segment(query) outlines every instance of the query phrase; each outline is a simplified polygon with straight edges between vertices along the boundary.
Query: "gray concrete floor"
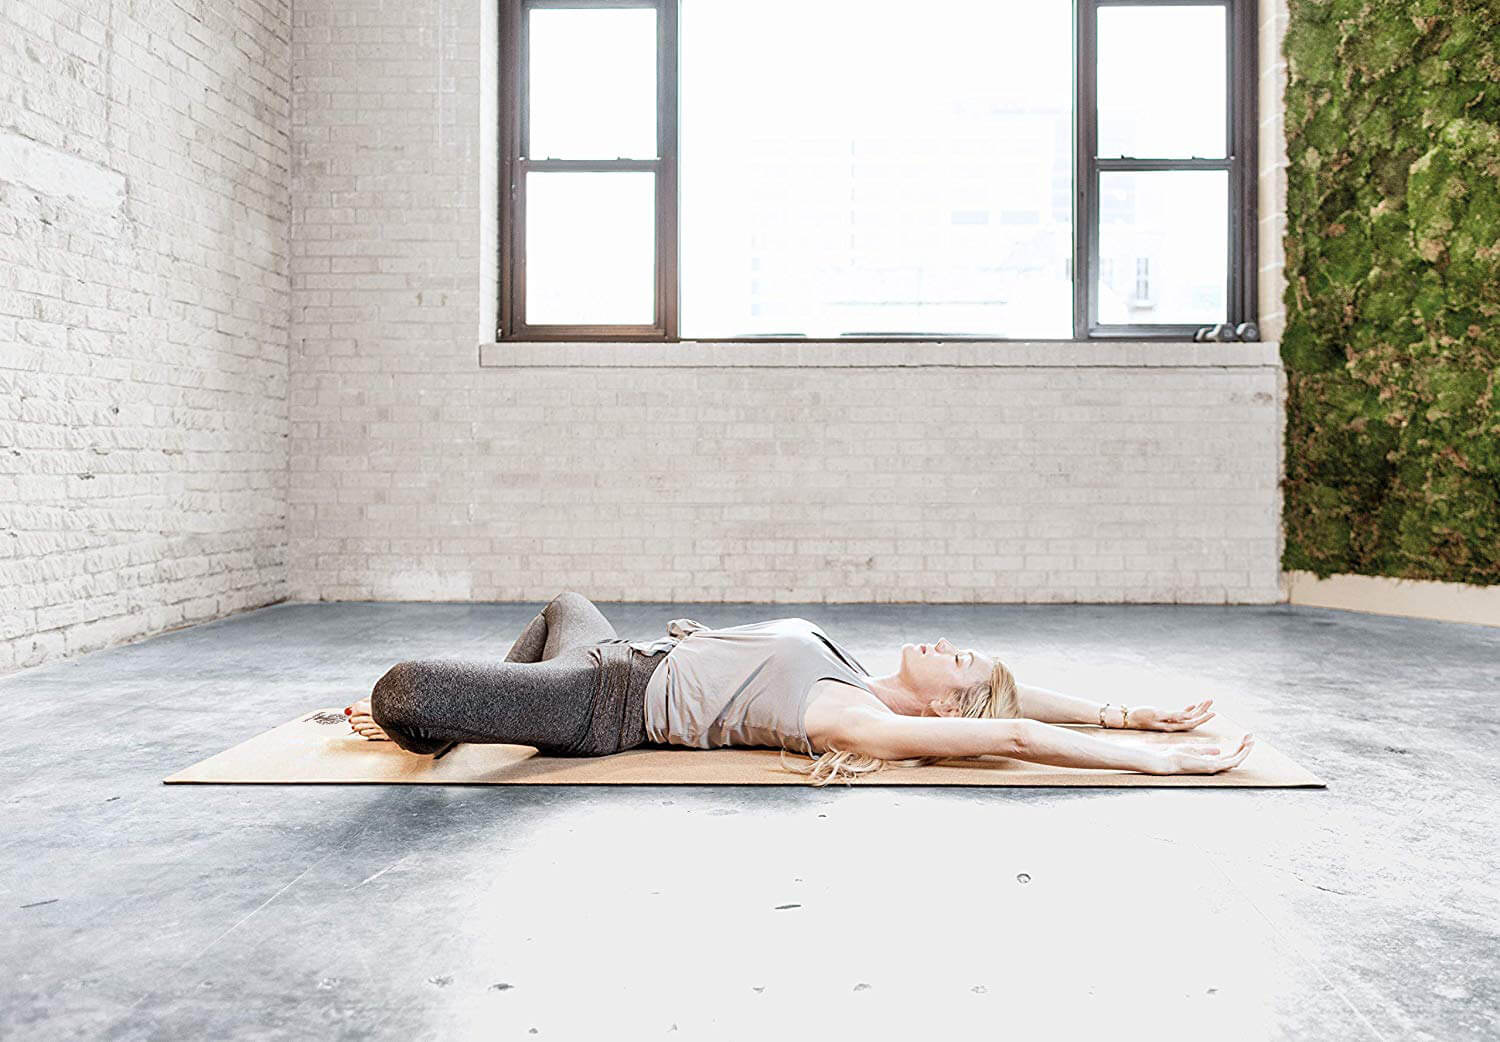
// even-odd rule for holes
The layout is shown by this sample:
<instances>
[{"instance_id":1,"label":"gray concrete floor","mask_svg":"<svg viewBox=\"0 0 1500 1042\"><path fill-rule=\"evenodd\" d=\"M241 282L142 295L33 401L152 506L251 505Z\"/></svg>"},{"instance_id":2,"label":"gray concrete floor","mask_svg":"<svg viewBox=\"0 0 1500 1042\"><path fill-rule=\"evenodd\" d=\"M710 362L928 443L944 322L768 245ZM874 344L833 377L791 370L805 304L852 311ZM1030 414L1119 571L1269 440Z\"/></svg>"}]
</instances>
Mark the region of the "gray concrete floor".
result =
<instances>
[{"instance_id":1,"label":"gray concrete floor","mask_svg":"<svg viewBox=\"0 0 1500 1042\"><path fill-rule=\"evenodd\" d=\"M947 638L1002 655L1022 680L1094 697L1172 705L1212 694L1226 715L1321 775L1327 790L632 786L628 787L162 786L163 776L316 706L347 704L402 657L502 653L540 604L357 604L276 606L0 679L0 1038L20 1039L832 1038L978 1037L1212 1039L1492 1039L1500 1037L1497 979L1500 630L1305 608L1168 606L600 605L624 637L657 635L678 614L718 626L794 614L814 619L876 671L893 670L900 642Z\"/></svg>"}]
</instances>

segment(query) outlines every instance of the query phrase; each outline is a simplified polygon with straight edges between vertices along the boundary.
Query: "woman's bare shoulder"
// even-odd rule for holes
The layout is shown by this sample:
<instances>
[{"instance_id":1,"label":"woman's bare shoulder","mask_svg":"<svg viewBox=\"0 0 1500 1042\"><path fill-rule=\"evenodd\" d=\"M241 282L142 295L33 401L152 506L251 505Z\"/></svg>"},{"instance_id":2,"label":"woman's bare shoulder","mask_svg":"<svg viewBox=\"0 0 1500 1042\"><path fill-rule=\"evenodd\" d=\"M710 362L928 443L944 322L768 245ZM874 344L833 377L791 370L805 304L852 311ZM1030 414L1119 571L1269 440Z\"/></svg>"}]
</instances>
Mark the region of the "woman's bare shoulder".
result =
<instances>
[{"instance_id":1,"label":"woman's bare shoulder","mask_svg":"<svg viewBox=\"0 0 1500 1042\"><path fill-rule=\"evenodd\" d=\"M890 708L868 691L846 682L832 679L821 679L812 685L804 718L804 724L808 738L815 748L827 748L828 741L836 737L851 719L851 714L874 712L895 715Z\"/></svg>"}]
</instances>

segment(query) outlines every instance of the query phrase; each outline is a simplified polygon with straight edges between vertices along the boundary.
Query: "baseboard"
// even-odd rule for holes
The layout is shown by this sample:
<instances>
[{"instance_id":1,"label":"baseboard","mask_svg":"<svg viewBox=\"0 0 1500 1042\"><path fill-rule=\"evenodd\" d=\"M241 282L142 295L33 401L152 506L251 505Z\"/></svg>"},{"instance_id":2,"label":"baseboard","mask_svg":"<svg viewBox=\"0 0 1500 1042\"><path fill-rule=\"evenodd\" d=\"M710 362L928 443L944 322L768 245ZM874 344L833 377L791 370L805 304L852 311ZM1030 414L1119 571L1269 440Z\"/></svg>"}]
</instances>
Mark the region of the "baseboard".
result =
<instances>
[{"instance_id":1,"label":"baseboard","mask_svg":"<svg viewBox=\"0 0 1500 1042\"><path fill-rule=\"evenodd\" d=\"M1500 627L1500 585L1482 586L1459 583L1348 574L1333 575L1321 580L1312 572L1289 571L1282 574L1288 603L1388 615L1395 615Z\"/></svg>"}]
</instances>

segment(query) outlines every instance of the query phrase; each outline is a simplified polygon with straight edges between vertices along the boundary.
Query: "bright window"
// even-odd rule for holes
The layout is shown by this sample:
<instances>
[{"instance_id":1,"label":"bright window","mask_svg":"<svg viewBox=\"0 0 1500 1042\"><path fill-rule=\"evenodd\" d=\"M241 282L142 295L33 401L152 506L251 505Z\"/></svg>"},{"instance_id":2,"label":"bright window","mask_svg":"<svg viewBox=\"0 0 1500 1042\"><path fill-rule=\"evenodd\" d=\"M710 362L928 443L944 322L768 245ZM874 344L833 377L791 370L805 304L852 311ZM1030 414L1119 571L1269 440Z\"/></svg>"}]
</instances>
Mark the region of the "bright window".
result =
<instances>
[{"instance_id":1,"label":"bright window","mask_svg":"<svg viewBox=\"0 0 1500 1042\"><path fill-rule=\"evenodd\" d=\"M1188 335L1200 325L1254 320L1253 99L1254 9L1246 0L1192 2L972 0L592 0L501 0L506 95L503 101L502 339L959 338L1029 339Z\"/></svg>"}]
</instances>

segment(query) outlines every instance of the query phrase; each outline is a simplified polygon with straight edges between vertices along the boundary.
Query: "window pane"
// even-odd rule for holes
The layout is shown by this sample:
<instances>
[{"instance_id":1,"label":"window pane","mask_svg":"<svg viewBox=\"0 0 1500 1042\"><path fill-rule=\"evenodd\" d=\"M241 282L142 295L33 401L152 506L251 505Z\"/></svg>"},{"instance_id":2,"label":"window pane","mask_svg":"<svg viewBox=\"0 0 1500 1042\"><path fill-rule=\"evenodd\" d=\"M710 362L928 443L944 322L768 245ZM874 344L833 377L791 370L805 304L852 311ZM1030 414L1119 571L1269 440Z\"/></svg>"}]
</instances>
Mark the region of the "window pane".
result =
<instances>
[{"instance_id":1,"label":"window pane","mask_svg":"<svg viewBox=\"0 0 1500 1042\"><path fill-rule=\"evenodd\" d=\"M529 324L653 324L655 307L655 173L648 171L597 173L528 171L525 186L525 322Z\"/></svg>"},{"instance_id":2,"label":"window pane","mask_svg":"<svg viewBox=\"0 0 1500 1042\"><path fill-rule=\"evenodd\" d=\"M533 9L529 11L529 158L655 158L657 154L656 43L656 11L652 9Z\"/></svg>"},{"instance_id":3,"label":"window pane","mask_svg":"<svg viewBox=\"0 0 1500 1042\"><path fill-rule=\"evenodd\" d=\"M1019 337L1071 336L1071 4L1009 0L930 0L917 8L893 1L771 0L732 4L719 0L681 0L681 334L684 338L746 334L957 333Z\"/></svg>"},{"instance_id":4,"label":"window pane","mask_svg":"<svg viewBox=\"0 0 1500 1042\"><path fill-rule=\"evenodd\" d=\"M1134 7L1111 6L1098 8L1097 149L1098 157L1177 158L1226 156L1227 118L1226 37L1225 7L1182 6Z\"/></svg>"},{"instance_id":5,"label":"window pane","mask_svg":"<svg viewBox=\"0 0 1500 1042\"><path fill-rule=\"evenodd\" d=\"M1103 324L1207 324L1226 321L1228 173L1223 171L1100 172L1100 256L1098 321Z\"/></svg>"}]
</instances>

